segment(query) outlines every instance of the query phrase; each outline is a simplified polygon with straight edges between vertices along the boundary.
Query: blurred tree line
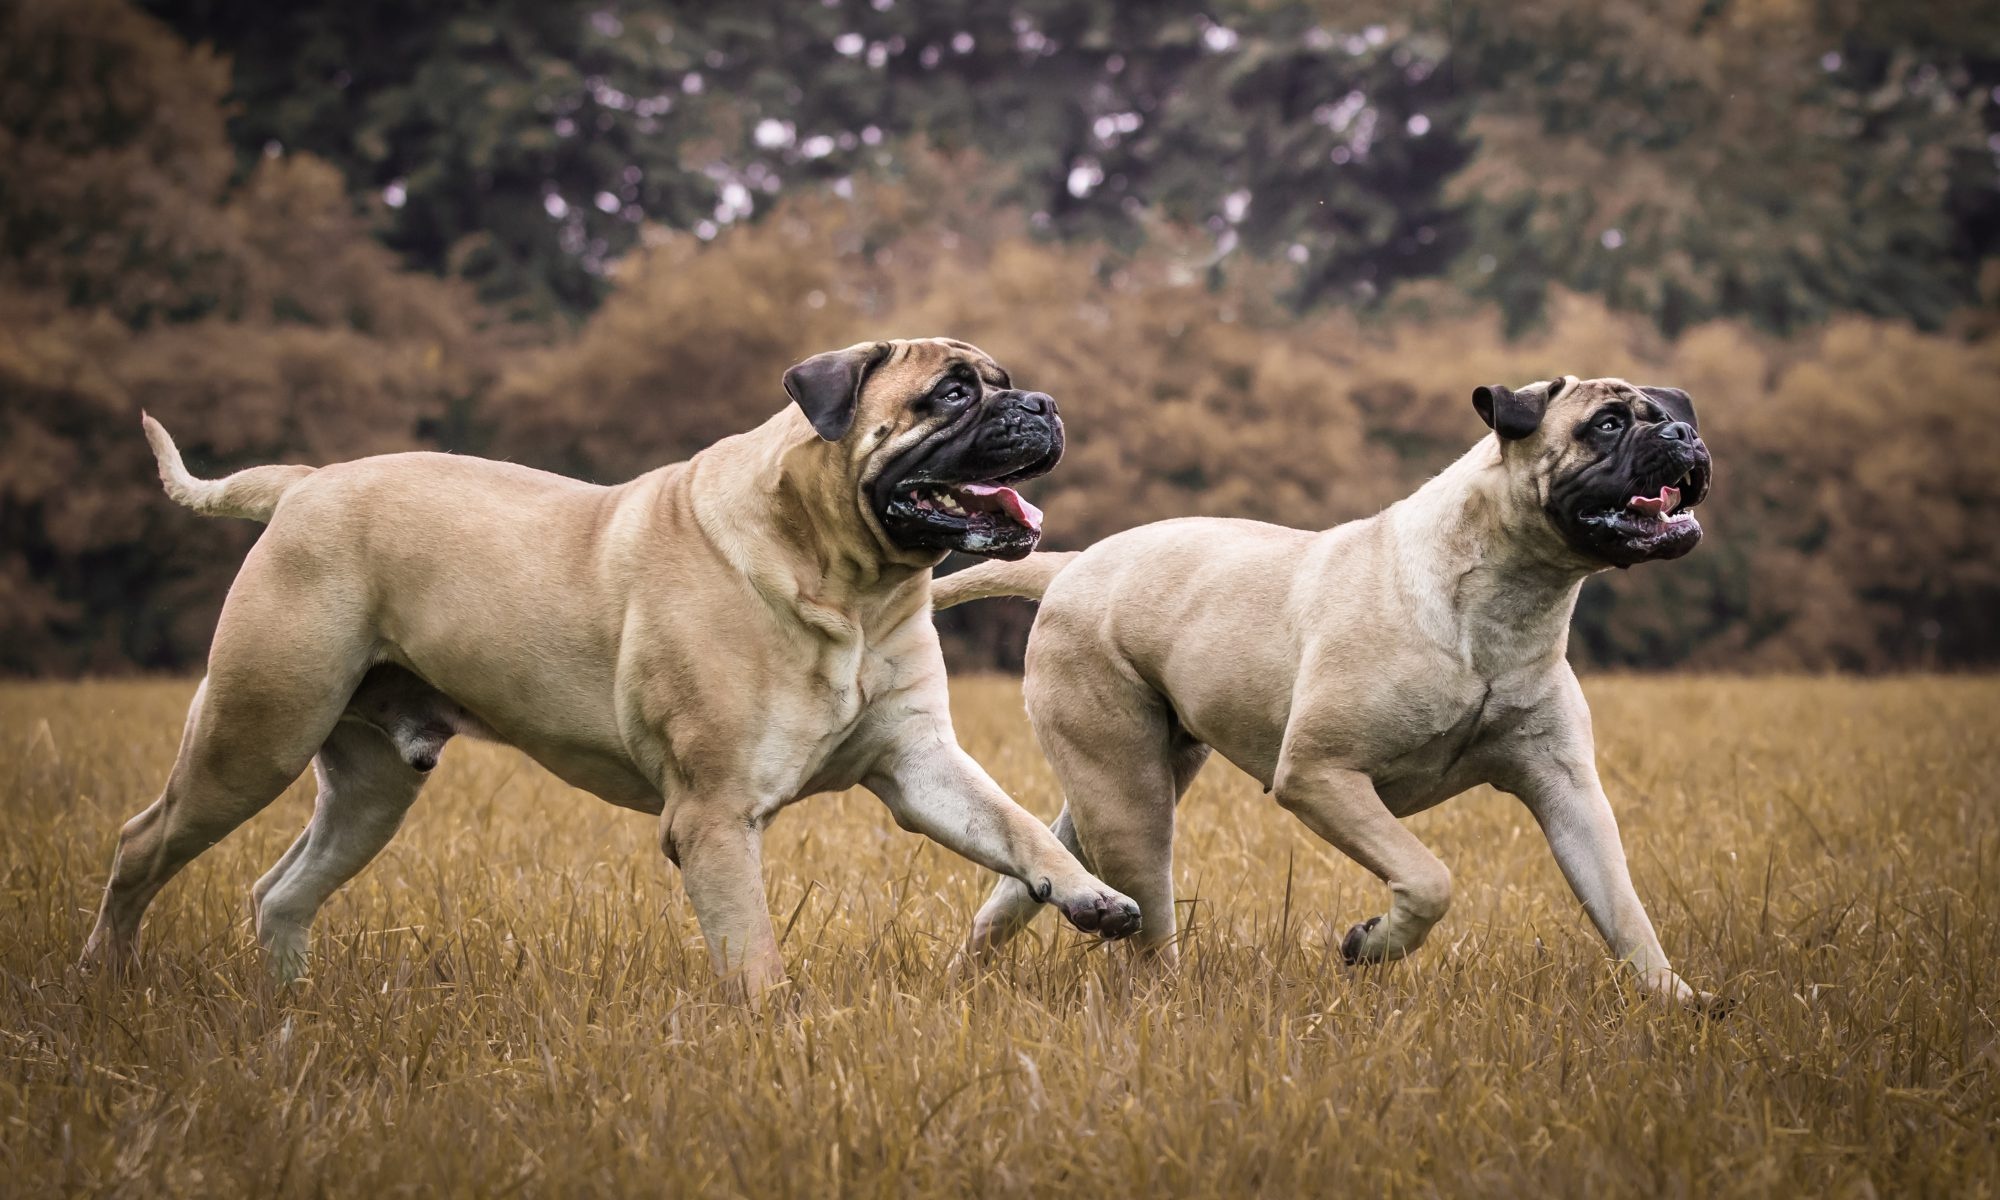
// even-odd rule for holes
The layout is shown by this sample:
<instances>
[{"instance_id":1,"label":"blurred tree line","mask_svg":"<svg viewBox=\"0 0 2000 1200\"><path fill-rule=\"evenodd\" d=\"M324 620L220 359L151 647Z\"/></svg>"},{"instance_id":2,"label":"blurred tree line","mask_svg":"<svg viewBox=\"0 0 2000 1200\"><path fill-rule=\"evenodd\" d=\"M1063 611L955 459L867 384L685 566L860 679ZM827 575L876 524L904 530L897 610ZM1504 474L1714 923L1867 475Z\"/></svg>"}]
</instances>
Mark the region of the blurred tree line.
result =
<instances>
[{"instance_id":1,"label":"blurred tree line","mask_svg":"<svg viewBox=\"0 0 2000 1200\"><path fill-rule=\"evenodd\" d=\"M389 0L146 0L149 10L235 61L231 137L245 163L276 150L304 150L333 162L410 266L474 279L484 299L515 315L581 317L604 298L610 265L654 224L708 232L753 215L779 194L897 165L906 139L978 151L1013 179L1005 199L1032 213L1038 229L1134 249L1157 219L1206 226L1221 262L1233 248L1287 263L1285 294L1297 306L1375 301L1399 282L1445 274L1502 304L1514 331L1535 321L1550 285L1595 292L1674 331L1716 316L1740 317L1781 332L1851 310L1934 326L1976 295L1977 264L2000 248L2000 174L1994 171L2000 8L1939 0L1418 0L1398 4L1243 0L904 0L645 0L439 0L414 7Z\"/></svg>"},{"instance_id":2,"label":"blurred tree line","mask_svg":"<svg viewBox=\"0 0 2000 1200\"><path fill-rule=\"evenodd\" d=\"M1948 3L1417 0L1409 4L837 0L831 3L257 3L217 0L0 0L0 670L61 671L191 667L253 527L192 517L161 499L135 419L142 405L169 421L198 471L430 446L502 455L601 480L624 478L756 422L783 401L776 376L795 357L860 337L945 332L977 341L1066 406L1074 449L1040 491L1057 547L1165 516L1208 511L1323 526L1398 498L1482 432L1465 399L1475 383L1615 372L1693 390L1721 467L1703 552L1677 565L1622 574L1587 591L1572 652L1593 664L1874 668L1989 663L2000 657L1996 378L2000 378L2000 14ZM948 616L960 663L1009 662L1030 610L989 604Z\"/></svg>"}]
</instances>

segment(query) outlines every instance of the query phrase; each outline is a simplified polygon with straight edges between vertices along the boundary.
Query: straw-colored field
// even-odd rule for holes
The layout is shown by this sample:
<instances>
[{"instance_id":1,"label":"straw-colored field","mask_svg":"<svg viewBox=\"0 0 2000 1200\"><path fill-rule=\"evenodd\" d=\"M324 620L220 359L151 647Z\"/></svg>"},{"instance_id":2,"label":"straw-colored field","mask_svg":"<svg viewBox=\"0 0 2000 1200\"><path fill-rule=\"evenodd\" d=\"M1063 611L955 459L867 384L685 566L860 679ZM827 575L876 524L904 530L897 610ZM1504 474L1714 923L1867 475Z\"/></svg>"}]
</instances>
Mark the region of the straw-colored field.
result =
<instances>
[{"instance_id":1,"label":"straw-colored field","mask_svg":"<svg viewBox=\"0 0 2000 1200\"><path fill-rule=\"evenodd\" d=\"M569 791L507 749L456 743L399 840L320 916L311 979L285 992L267 983L247 925L247 889L305 821L309 779L187 871L151 910L145 963L125 987L73 972L119 823L151 799L172 757L189 683L7 685L0 699L0 1193L862 1195L1421 1194L1994 1195L2000 1171L2000 680L1740 681L1630 678L1592 683L1602 759L1641 892L1682 971L1741 1003L1714 1023L1628 998L1531 821L1506 797L1475 793L1411 823L1456 872L1456 905L1422 952L1396 966L1357 973L1339 965L1338 934L1381 907L1385 894L1225 765L1210 766L1183 807L1178 871L1193 920L1179 976L1158 978L1042 919L1012 962L984 974L952 970L953 951L987 882L976 870L894 825L871 796L820 797L785 812L768 837L769 894L795 979L790 997L760 1014L719 1005L692 918L648 820ZM1015 682L958 682L960 737L1015 795L1046 816L1053 784L1022 719Z\"/></svg>"}]
</instances>

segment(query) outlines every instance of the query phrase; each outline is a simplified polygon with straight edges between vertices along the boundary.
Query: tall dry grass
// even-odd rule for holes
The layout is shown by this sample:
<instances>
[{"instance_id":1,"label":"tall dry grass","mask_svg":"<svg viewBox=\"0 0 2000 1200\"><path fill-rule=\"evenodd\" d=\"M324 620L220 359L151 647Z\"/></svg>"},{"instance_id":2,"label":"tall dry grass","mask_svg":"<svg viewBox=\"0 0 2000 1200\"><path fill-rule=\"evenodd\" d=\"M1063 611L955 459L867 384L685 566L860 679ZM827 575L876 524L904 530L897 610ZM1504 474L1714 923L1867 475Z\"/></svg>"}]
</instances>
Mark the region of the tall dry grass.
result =
<instances>
[{"instance_id":1,"label":"tall dry grass","mask_svg":"<svg viewBox=\"0 0 2000 1200\"><path fill-rule=\"evenodd\" d=\"M1180 975L1161 979L1042 920L1009 963L984 974L952 971L953 950L987 881L971 867L896 827L866 795L816 799L783 814L768 839L769 892L796 982L786 1002L753 1014L719 1004L689 909L645 819L570 792L505 749L455 745L399 840L321 914L310 981L286 992L266 982L247 927L247 889L306 819L306 782L176 880L150 914L146 963L126 987L72 972L119 823L154 795L173 753L188 683L7 685L0 694L0 1192L15 1194L522 1194L911 1195L1355 1194L1992 1195L1997 1187L2000 963L2000 681L1960 679L1758 681L1628 678L1592 682L1603 760L1637 878L1670 952L1691 978L1741 1000L1731 1018L1711 1023L1634 1002L1622 989L1530 820L1507 798L1475 794L1412 821L1456 872L1457 903L1428 946L1408 962L1358 973L1338 963L1339 932L1382 906L1380 885L1307 835L1239 773L1211 766L1186 801L1177 852L1191 930ZM1026 729L1012 681L958 683L961 738L1025 804L1052 811L1053 782Z\"/></svg>"}]
</instances>

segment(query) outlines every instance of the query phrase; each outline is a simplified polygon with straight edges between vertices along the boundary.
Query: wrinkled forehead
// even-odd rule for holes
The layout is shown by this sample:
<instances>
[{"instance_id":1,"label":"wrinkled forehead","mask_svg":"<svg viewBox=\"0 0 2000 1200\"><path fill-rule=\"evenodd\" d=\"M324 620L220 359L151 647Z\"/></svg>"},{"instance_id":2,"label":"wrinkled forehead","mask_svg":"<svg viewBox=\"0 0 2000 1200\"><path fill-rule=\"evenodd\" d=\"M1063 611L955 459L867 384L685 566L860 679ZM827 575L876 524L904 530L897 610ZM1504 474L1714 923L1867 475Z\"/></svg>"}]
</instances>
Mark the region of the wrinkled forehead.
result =
<instances>
[{"instance_id":1,"label":"wrinkled forehead","mask_svg":"<svg viewBox=\"0 0 2000 1200\"><path fill-rule=\"evenodd\" d=\"M976 377L990 386L1004 388L1012 385L1007 372L985 352L970 343L946 338L893 340L887 355L871 374L870 387L883 386L900 394L911 394L928 390L949 375L964 374Z\"/></svg>"},{"instance_id":2,"label":"wrinkled forehead","mask_svg":"<svg viewBox=\"0 0 2000 1200\"><path fill-rule=\"evenodd\" d=\"M1695 425L1696 421L1692 400L1686 392L1674 388L1635 384L1621 378L1606 377L1571 382L1551 406L1551 412L1581 420L1606 405L1621 405L1634 418L1647 423L1673 420ZM1558 380L1548 385L1553 389L1562 387L1566 381Z\"/></svg>"}]
</instances>

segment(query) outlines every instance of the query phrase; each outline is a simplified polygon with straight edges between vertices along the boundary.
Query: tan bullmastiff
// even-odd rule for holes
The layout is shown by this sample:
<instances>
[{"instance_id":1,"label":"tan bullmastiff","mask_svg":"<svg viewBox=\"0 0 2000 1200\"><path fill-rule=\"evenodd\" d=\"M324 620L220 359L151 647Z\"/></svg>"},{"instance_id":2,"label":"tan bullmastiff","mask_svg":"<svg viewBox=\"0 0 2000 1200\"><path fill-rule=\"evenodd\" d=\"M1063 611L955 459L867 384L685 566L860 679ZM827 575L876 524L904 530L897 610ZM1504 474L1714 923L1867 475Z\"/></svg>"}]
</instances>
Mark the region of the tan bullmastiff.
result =
<instances>
[{"instance_id":1,"label":"tan bullmastiff","mask_svg":"<svg viewBox=\"0 0 2000 1200\"><path fill-rule=\"evenodd\" d=\"M1702 536L1692 510L1709 488L1710 459L1684 391L1568 376L1523 388L1479 387L1473 404L1494 432L1414 494L1375 516L1316 533L1248 521L1200 518L1165 521L1118 534L1079 554L1037 554L1018 562L985 564L941 580L932 590L940 608L989 595L1040 597L1025 664L1028 713L1068 798L1055 830L1103 879L1135 896L1147 916L1139 941L1171 958L1176 928L1171 859L1175 805L1213 748L1261 782L1313 831L1389 884L1389 912L1352 928L1341 945L1349 962L1394 959L1417 948L1450 904L1451 872L1398 821L1484 782L1520 797L1542 826L1563 872L1611 949L1650 990L1687 1002L1705 1002L1673 971L1630 880L1615 821L1595 766L1590 712L1565 656L1569 623L1583 579L1602 570L1687 554ZM1039 909L1028 889L1002 881L975 920L974 947L991 949L1013 936Z\"/></svg>"},{"instance_id":2,"label":"tan bullmastiff","mask_svg":"<svg viewBox=\"0 0 2000 1200\"><path fill-rule=\"evenodd\" d=\"M1047 472L1062 454L1062 423L1048 395L1019 389L989 356L962 341L871 342L805 360L783 377L792 404L758 428L617 487L596 486L502 462L438 453L393 454L325 467L259 466L213 482L192 478L163 427L145 420L169 496L200 512L269 522L230 589L175 763L161 797L125 826L85 961L123 963L134 952L143 909L177 871L271 801L311 763L320 786L310 826L254 889L257 934L281 977L300 973L315 911L391 840L448 738L461 733L515 745L569 784L660 818L661 846L679 867L717 971L750 996L784 978L759 872L761 833L776 811L806 795L863 784L884 799L898 823L1021 882L1025 893L1058 905L1079 928L1118 938L1139 928L1140 909L1100 883L957 746L930 604L931 570L948 549L1015 559L1037 544L1041 515L1008 485Z\"/></svg>"}]
</instances>

